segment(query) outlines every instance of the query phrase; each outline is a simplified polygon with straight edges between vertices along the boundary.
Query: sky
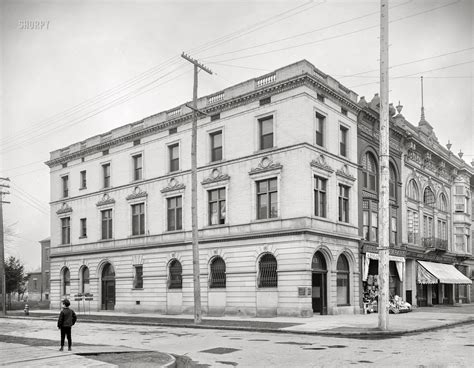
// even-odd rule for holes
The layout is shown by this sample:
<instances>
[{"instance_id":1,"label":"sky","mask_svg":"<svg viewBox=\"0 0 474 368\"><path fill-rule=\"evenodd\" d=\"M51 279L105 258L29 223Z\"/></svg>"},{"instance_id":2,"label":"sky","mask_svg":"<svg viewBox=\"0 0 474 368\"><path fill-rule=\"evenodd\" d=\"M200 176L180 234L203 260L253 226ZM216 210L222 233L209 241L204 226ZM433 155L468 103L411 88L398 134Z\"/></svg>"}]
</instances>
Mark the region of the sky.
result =
<instances>
[{"instance_id":1,"label":"sky","mask_svg":"<svg viewBox=\"0 0 474 368\"><path fill-rule=\"evenodd\" d=\"M176 1L148 0L121 1L95 0L68 1L0 0L0 177L10 177L10 194L5 197L12 204L4 204L4 221L6 228L6 254L20 258L29 272L40 267L40 241L50 235L49 204L49 168L44 164L52 151L192 100L192 65L180 57L183 51L202 62L213 71L212 75L199 73L199 96L206 95L303 59L307 60L369 101L379 90L379 1L294 1L200 1ZM406 119L416 125L420 119L421 98L420 77L424 76L424 103L426 120L432 125L441 145L451 141L454 154L462 150L466 162L474 161L473 90L473 10L473 3L467 0L390 0L389 17L389 77L390 101L404 106L402 113Z\"/></svg>"}]
</instances>

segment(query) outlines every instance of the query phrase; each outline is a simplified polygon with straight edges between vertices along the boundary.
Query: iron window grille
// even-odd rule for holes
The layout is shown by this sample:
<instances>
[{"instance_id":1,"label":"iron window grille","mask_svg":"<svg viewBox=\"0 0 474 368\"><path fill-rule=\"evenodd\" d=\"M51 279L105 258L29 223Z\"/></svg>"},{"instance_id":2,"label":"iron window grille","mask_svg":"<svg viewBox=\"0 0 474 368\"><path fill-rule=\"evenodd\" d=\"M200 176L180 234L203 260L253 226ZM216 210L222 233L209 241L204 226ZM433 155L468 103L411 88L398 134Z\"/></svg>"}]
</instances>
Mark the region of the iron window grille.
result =
<instances>
[{"instance_id":1,"label":"iron window grille","mask_svg":"<svg viewBox=\"0 0 474 368\"><path fill-rule=\"evenodd\" d=\"M345 222L349 222L349 187L339 184L339 221Z\"/></svg>"},{"instance_id":2,"label":"iron window grille","mask_svg":"<svg viewBox=\"0 0 474 368\"><path fill-rule=\"evenodd\" d=\"M323 114L316 113L316 145L321 146L325 145L324 144L324 134L325 122L326 118Z\"/></svg>"},{"instance_id":3,"label":"iron window grille","mask_svg":"<svg viewBox=\"0 0 474 368\"><path fill-rule=\"evenodd\" d=\"M259 264L258 287L264 288L267 287L277 287L278 285L277 265L277 261L275 257L271 254L264 254L260 259Z\"/></svg>"},{"instance_id":4,"label":"iron window grille","mask_svg":"<svg viewBox=\"0 0 474 368\"><path fill-rule=\"evenodd\" d=\"M66 217L61 219L61 243L64 244L70 244L70 217Z\"/></svg>"},{"instance_id":5,"label":"iron window grille","mask_svg":"<svg viewBox=\"0 0 474 368\"><path fill-rule=\"evenodd\" d=\"M274 147L273 138L273 116L269 116L258 120L259 122L260 149L261 150L262 150Z\"/></svg>"},{"instance_id":6,"label":"iron window grille","mask_svg":"<svg viewBox=\"0 0 474 368\"><path fill-rule=\"evenodd\" d=\"M140 154L138 155L133 156L134 176L134 180L140 180L142 179L143 169L143 162L142 155Z\"/></svg>"},{"instance_id":7,"label":"iron window grille","mask_svg":"<svg viewBox=\"0 0 474 368\"><path fill-rule=\"evenodd\" d=\"M144 288L143 287L143 266L141 265L137 265L135 266L134 267L134 273L133 288L138 289Z\"/></svg>"},{"instance_id":8,"label":"iron window grille","mask_svg":"<svg viewBox=\"0 0 474 368\"><path fill-rule=\"evenodd\" d=\"M182 230L182 199L181 195L176 197L168 198L167 201L167 209L168 227L168 231Z\"/></svg>"},{"instance_id":9,"label":"iron window grille","mask_svg":"<svg viewBox=\"0 0 474 368\"><path fill-rule=\"evenodd\" d=\"M67 175L62 177L63 191L63 196L64 198L68 197L69 193L69 179Z\"/></svg>"},{"instance_id":10,"label":"iron window grille","mask_svg":"<svg viewBox=\"0 0 474 368\"><path fill-rule=\"evenodd\" d=\"M327 179L322 178L314 175L314 212L315 216L326 217L326 193Z\"/></svg>"},{"instance_id":11,"label":"iron window grille","mask_svg":"<svg viewBox=\"0 0 474 368\"><path fill-rule=\"evenodd\" d=\"M68 268L65 268L63 272L63 283L62 287L63 295L69 295L70 293L70 272Z\"/></svg>"},{"instance_id":12,"label":"iron window grille","mask_svg":"<svg viewBox=\"0 0 474 368\"><path fill-rule=\"evenodd\" d=\"M145 233L145 222L144 203L138 203L140 204L135 204L131 206L132 208L132 235L144 235Z\"/></svg>"},{"instance_id":13,"label":"iron window grille","mask_svg":"<svg viewBox=\"0 0 474 368\"><path fill-rule=\"evenodd\" d=\"M340 255L337 262L337 305L350 305L349 300L349 265L347 260L344 255Z\"/></svg>"},{"instance_id":14,"label":"iron window grille","mask_svg":"<svg viewBox=\"0 0 474 368\"><path fill-rule=\"evenodd\" d=\"M112 239L112 210L111 209L107 210L101 211L101 217L102 227L101 231L102 239L104 240L108 239Z\"/></svg>"},{"instance_id":15,"label":"iron window grille","mask_svg":"<svg viewBox=\"0 0 474 368\"><path fill-rule=\"evenodd\" d=\"M219 188L221 189L209 190L209 225L225 224L226 216L226 197L225 188Z\"/></svg>"},{"instance_id":16,"label":"iron window grille","mask_svg":"<svg viewBox=\"0 0 474 368\"><path fill-rule=\"evenodd\" d=\"M171 289L182 289L182 268L181 264L178 260L174 259L170 264L169 269L169 273L168 288Z\"/></svg>"},{"instance_id":17,"label":"iron window grille","mask_svg":"<svg viewBox=\"0 0 474 368\"><path fill-rule=\"evenodd\" d=\"M275 178L259 181L256 183L257 187L257 219L263 219L274 218L278 217L278 200L277 179Z\"/></svg>"},{"instance_id":18,"label":"iron window grille","mask_svg":"<svg viewBox=\"0 0 474 368\"><path fill-rule=\"evenodd\" d=\"M169 158L170 172L178 171L179 169L179 144L175 144L170 146L169 147Z\"/></svg>"},{"instance_id":19,"label":"iron window grille","mask_svg":"<svg viewBox=\"0 0 474 368\"><path fill-rule=\"evenodd\" d=\"M103 166L102 164L103 174L103 184L104 188L109 188L110 186L110 164L104 164Z\"/></svg>"},{"instance_id":20,"label":"iron window grille","mask_svg":"<svg viewBox=\"0 0 474 368\"><path fill-rule=\"evenodd\" d=\"M209 288L226 288L226 268L225 261L220 257L215 257L212 261L210 265L210 271Z\"/></svg>"},{"instance_id":21,"label":"iron window grille","mask_svg":"<svg viewBox=\"0 0 474 368\"><path fill-rule=\"evenodd\" d=\"M85 294L90 292L90 280L89 271L88 267L83 267L82 272L81 289L81 293Z\"/></svg>"},{"instance_id":22,"label":"iron window grille","mask_svg":"<svg viewBox=\"0 0 474 368\"><path fill-rule=\"evenodd\" d=\"M211 146L211 162L223 160L222 159L223 148L222 143L222 131L218 131L210 134Z\"/></svg>"}]
</instances>

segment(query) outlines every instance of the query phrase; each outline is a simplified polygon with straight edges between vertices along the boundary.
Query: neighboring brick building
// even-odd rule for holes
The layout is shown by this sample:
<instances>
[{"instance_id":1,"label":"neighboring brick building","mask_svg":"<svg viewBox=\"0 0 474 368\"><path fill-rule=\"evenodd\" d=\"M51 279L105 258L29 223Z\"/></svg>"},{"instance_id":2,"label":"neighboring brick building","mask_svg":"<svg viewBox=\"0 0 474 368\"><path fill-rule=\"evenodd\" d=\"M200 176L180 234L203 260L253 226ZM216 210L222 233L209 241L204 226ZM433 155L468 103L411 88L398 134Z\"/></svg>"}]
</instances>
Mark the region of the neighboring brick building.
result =
<instances>
[{"instance_id":1,"label":"neighboring brick building","mask_svg":"<svg viewBox=\"0 0 474 368\"><path fill-rule=\"evenodd\" d=\"M42 273L40 268L31 272L27 273L27 280L26 289L29 302L30 301L41 301L43 296L42 291Z\"/></svg>"},{"instance_id":2,"label":"neighboring brick building","mask_svg":"<svg viewBox=\"0 0 474 368\"><path fill-rule=\"evenodd\" d=\"M49 237L44 239L39 242L41 246L41 265L42 287L42 294L43 298L41 300L48 301L50 296L50 244L51 242Z\"/></svg>"},{"instance_id":3,"label":"neighboring brick building","mask_svg":"<svg viewBox=\"0 0 474 368\"><path fill-rule=\"evenodd\" d=\"M296 315L360 313L357 171L357 95L306 61L301 61L258 78L252 79L198 100L198 108L209 115L198 120L198 204L202 303L204 312L209 314ZM57 308L64 296L88 292L93 294L92 308L170 313L193 313L193 299L191 235L191 183L190 179L191 111L185 104L53 152L47 164L51 169L51 306Z\"/></svg>"}]
</instances>

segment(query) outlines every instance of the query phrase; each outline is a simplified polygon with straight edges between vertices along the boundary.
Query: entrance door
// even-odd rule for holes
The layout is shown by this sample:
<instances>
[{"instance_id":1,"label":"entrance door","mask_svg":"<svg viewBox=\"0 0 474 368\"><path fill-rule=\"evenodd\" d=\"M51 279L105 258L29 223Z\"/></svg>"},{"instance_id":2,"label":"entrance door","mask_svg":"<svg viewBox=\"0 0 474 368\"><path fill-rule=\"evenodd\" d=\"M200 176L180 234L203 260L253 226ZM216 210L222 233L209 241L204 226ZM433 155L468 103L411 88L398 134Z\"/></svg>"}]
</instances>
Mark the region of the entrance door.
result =
<instances>
[{"instance_id":1,"label":"entrance door","mask_svg":"<svg viewBox=\"0 0 474 368\"><path fill-rule=\"evenodd\" d=\"M434 305L438 305L439 303L439 295L440 289L439 284L432 284L432 304Z\"/></svg>"},{"instance_id":2,"label":"entrance door","mask_svg":"<svg viewBox=\"0 0 474 368\"><path fill-rule=\"evenodd\" d=\"M314 313L318 313L322 315L327 314L327 279L327 270L325 258L321 252L316 252L313 257L312 262L312 309Z\"/></svg>"},{"instance_id":3,"label":"entrance door","mask_svg":"<svg viewBox=\"0 0 474 368\"><path fill-rule=\"evenodd\" d=\"M102 310L114 310L115 304L115 273L112 264L107 264L104 268L102 274L102 290L101 288L102 299L101 304Z\"/></svg>"},{"instance_id":4,"label":"entrance door","mask_svg":"<svg viewBox=\"0 0 474 368\"><path fill-rule=\"evenodd\" d=\"M327 310L326 285L326 273L312 272L312 308L314 313L318 313L322 315L327 314Z\"/></svg>"}]
</instances>

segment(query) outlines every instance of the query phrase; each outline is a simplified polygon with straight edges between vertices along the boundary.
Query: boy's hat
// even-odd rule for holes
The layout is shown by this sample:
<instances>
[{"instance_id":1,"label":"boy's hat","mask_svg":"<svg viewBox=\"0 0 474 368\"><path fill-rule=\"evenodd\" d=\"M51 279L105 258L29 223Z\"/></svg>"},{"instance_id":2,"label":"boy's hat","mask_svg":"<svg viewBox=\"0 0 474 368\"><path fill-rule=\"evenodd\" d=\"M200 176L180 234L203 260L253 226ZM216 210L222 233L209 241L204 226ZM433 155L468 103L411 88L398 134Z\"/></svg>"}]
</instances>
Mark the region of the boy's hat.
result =
<instances>
[{"instance_id":1,"label":"boy's hat","mask_svg":"<svg viewBox=\"0 0 474 368\"><path fill-rule=\"evenodd\" d=\"M63 300L62 304L67 307L69 307L70 303L71 302L67 299Z\"/></svg>"}]
</instances>

